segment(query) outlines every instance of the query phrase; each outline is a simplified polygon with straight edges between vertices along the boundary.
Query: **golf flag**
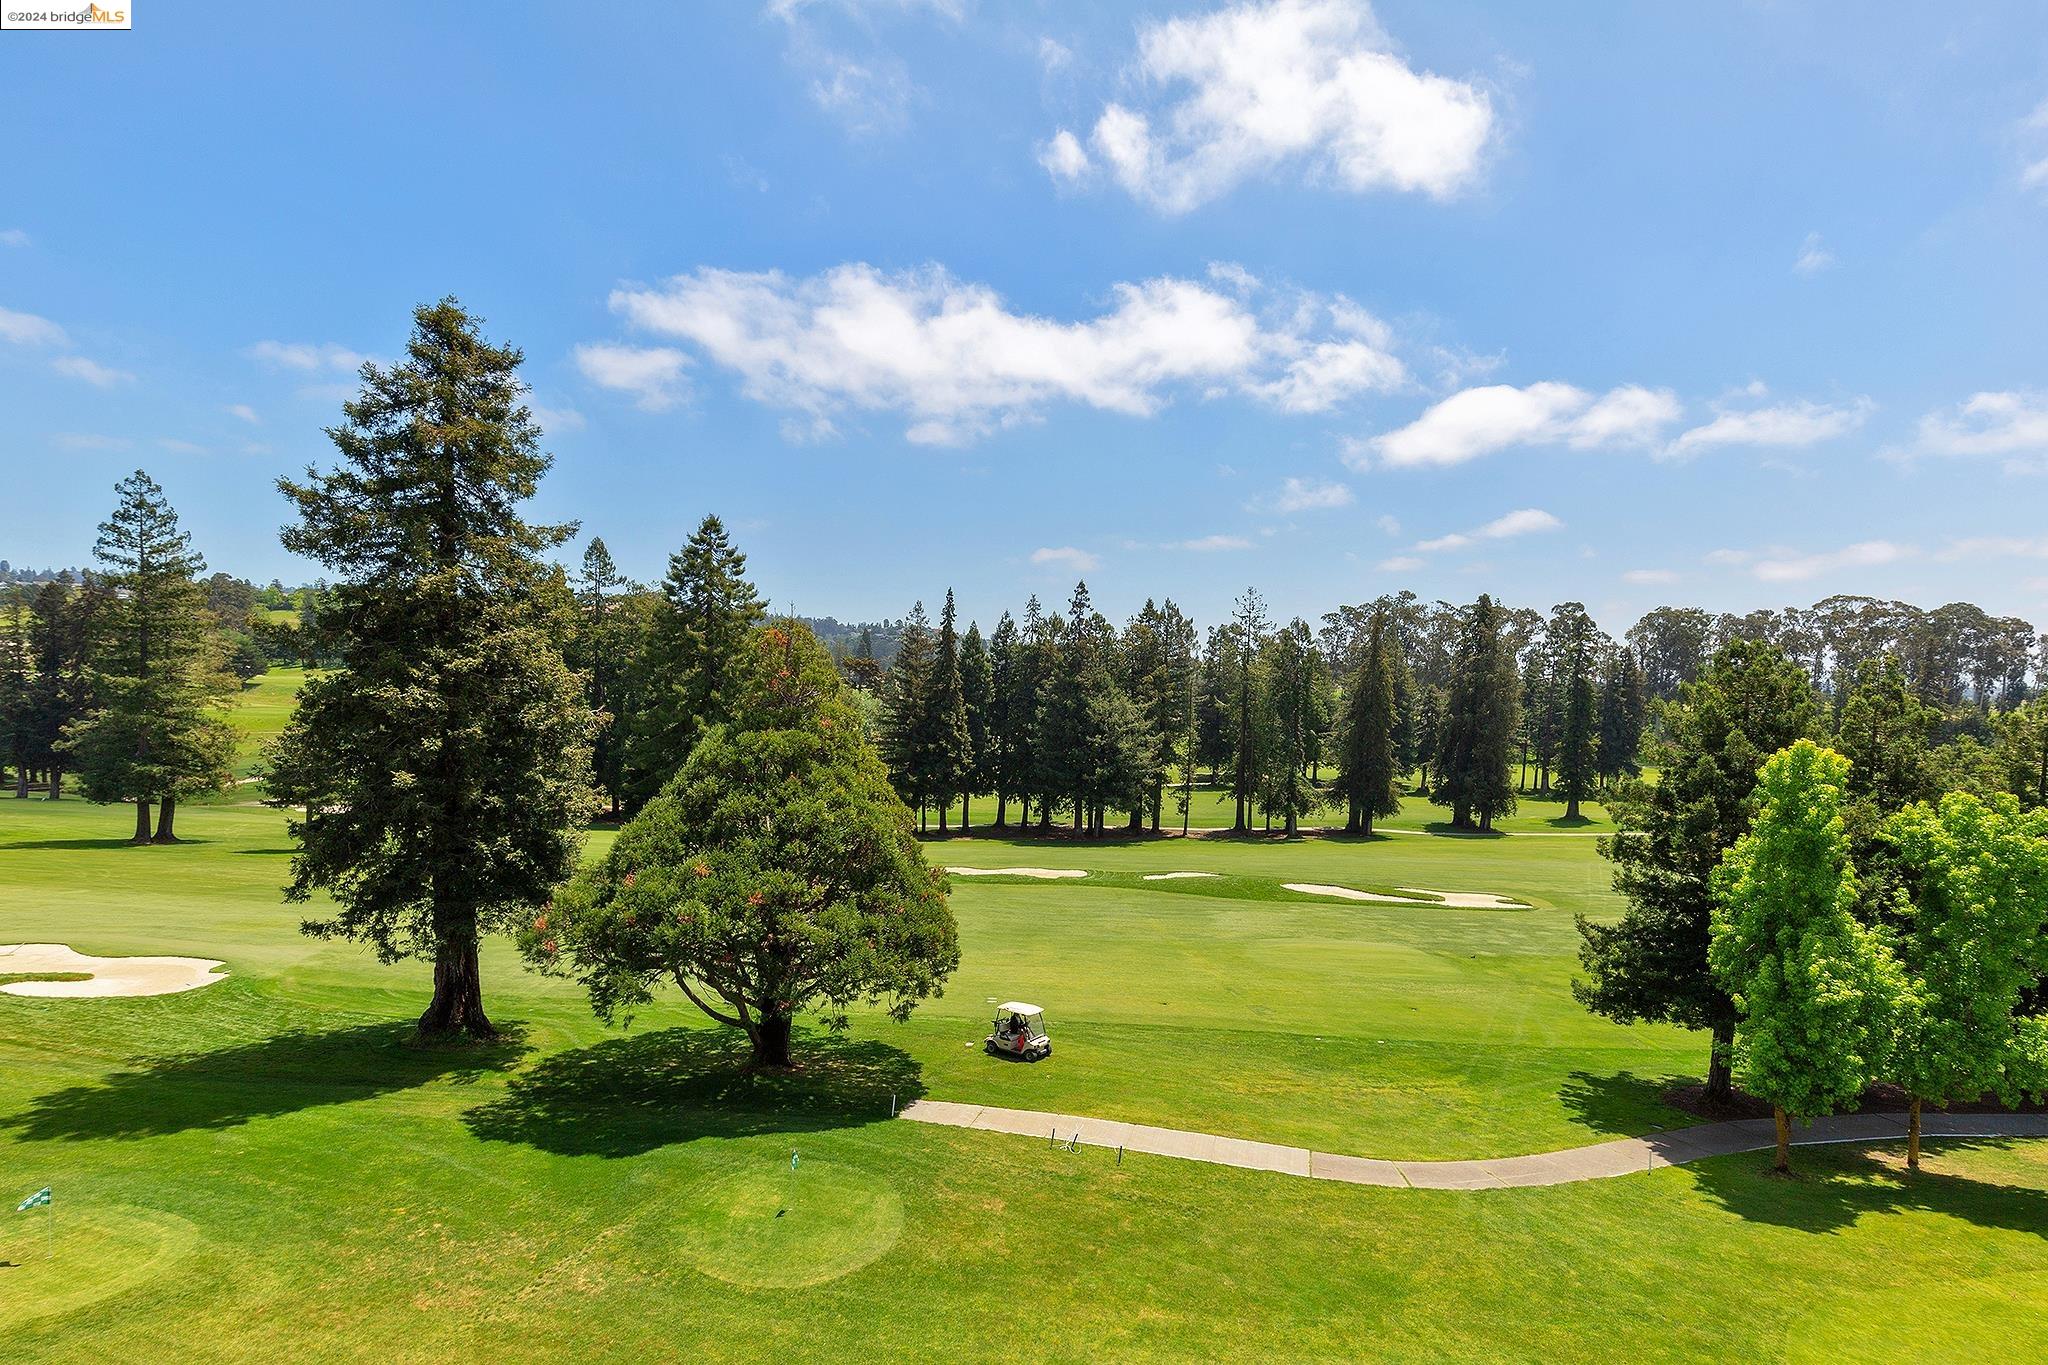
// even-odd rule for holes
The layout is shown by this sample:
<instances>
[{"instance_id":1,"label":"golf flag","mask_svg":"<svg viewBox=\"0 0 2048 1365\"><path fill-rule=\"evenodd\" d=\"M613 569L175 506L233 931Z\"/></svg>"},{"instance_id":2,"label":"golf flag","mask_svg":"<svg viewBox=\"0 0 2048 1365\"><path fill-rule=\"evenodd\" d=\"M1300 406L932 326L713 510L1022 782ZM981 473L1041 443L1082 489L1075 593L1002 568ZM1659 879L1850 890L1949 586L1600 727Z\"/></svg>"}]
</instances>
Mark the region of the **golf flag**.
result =
<instances>
[{"instance_id":1,"label":"golf flag","mask_svg":"<svg viewBox=\"0 0 2048 1365\"><path fill-rule=\"evenodd\" d=\"M52 1201L52 1188L47 1186L30 1195L20 1202L17 1207L17 1212L24 1212L37 1207L45 1207L50 1205Z\"/></svg>"}]
</instances>

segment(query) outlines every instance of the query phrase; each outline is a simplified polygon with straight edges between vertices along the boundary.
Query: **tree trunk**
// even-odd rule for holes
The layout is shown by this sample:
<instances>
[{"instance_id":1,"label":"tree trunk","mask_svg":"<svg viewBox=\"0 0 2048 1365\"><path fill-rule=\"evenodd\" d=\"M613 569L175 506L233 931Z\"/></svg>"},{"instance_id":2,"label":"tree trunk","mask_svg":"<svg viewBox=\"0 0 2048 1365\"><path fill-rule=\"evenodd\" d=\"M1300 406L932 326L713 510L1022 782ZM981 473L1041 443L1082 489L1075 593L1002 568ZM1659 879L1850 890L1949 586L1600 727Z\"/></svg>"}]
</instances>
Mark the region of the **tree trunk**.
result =
<instances>
[{"instance_id":1,"label":"tree trunk","mask_svg":"<svg viewBox=\"0 0 2048 1365\"><path fill-rule=\"evenodd\" d=\"M942 796L938 805L939 833L944 834L948 829L948 820L950 812L950 800Z\"/></svg>"},{"instance_id":2,"label":"tree trunk","mask_svg":"<svg viewBox=\"0 0 2048 1365\"><path fill-rule=\"evenodd\" d=\"M50 774L50 779L46 799L50 801L60 800L63 769L53 767Z\"/></svg>"},{"instance_id":3,"label":"tree trunk","mask_svg":"<svg viewBox=\"0 0 2048 1365\"><path fill-rule=\"evenodd\" d=\"M1921 1125L1922 1100L1916 1096L1909 1100L1908 1168L1916 1172L1920 1169Z\"/></svg>"},{"instance_id":4,"label":"tree trunk","mask_svg":"<svg viewBox=\"0 0 2048 1365\"><path fill-rule=\"evenodd\" d=\"M22 766L16 769L15 795L16 799L29 799L29 772L26 766Z\"/></svg>"},{"instance_id":5,"label":"tree trunk","mask_svg":"<svg viewBox=\"0 0 2048 1365\"><path fill-rule=\"evenodd\" d=\"M971 793L963 792L961 796L962 806L959 828L964 833L970 829L971 799Z\"/></svg>"},{"instance_id":6,"label":"tree trunk","mask_svg":"<svg viewBox=\"0 0 2048 1365\"><path fill-rule=\"evenodd\" d=\"M1789 1174L1790 1120L1783 1106L1774 1106L1774 1117L1776 1132L1776 1157L1774 1169L1778 1174Z\"/></svg>"},{"instance_id":7,"label":"tree trunk","mask_svg":"<svg viewBox=\"0 0 2048 1365\"><path fill-rule=\"evenodd\" d=\"M178 842L174 828L174 819L176 800L174 796L165 795L160 802L156 829L152 842L158 844L172 844Z\"/></svg>"},{"instance_id":8,"label":"tree trunk","mask_svg":"<svg viewBox=\"0 0 2048 1365\"><path fill-rule=\"evenodd\" d=\"M137 845L147 844L151 837L151 802L139 798L136 802L136 823L135 832L130 842Z\"/></svg>"},{"instance_id":9,"label":"tree trunk","mask_svg":"<svg viewBox=\"0 0 2048 1365\"><path fill-rule=\"evenodd\" d=\"M446 934L438 946L434 967L434 994L431 1002L418 1021L418 1032L427 1036L464 1034L481 1039L496 1038L497 1032L483 1011L477 941L472 927L468 933Z\"/></svg>"},{"instance_id":10,"label":"tree trunk","mask_svg":"<svg viewBox=\"0 0 2048 1365\"><path fill-rule=\"evenodd\" d=\"M997 793L998 806L995 824L996 829L1005 828L1007 823L1007 796L1001 792Z\"/></svg>"},{"instance_id":11,"label":"tree trunk","mask_svg":"<svg viewBox=\"0 0 2048 1365\"><path fill-rule=\"evenodd\" d=\"M1298 832L1298 818L1295 812L1290 808L1285 819L1285 835L1289 838L1297 837Z\"/></svg>"},{"instance_id":12,"label":"tree trunk","mask_svg":"<svg viewBox=\"0 0 2048 1365\"><path fill-rule=\"evenodd\" d=\"M1732 1021L1720 1021L1713 1027L1709 1068L1705 1096L1709 1100L1723 1102L1731 1100L1733 1095L1731 1055L1734 1036L1734 1025Z\"/></svg>"},{"instance_id":13,"label":"tree trunk","mask_svg":"<svg viewBox=\"0 0 2048 1365\"><path fill-rule=\"evenodd\" d=\"M1564 818L1568 820L1578 820L1581 816L1579 798L1575 795L1568 799Z\"/></svg>"},{"instance_id":14,"label":"tree trunk","mask_svg":"<svg viewBox=\"0 0 2048 1365\"><path fill-rule=\"evenodd\" d=\"M1359 824L1359 832L1369 838L1372 834L1373 813L1369 807L1363 810Z\"/></svg>"},{"instance_id":15,"label":"tree trunk","mask_svg":"<svg viewBox=\"0 0 2048 1365\"><path fill-rule=\"evenodd\" d=\"M753 1047L751 1065L762 1068L788 1069L791 1065L791 1048L792 1020L788 1015L760 1015L750 1036Z\"/></svg>"}]
</instances>

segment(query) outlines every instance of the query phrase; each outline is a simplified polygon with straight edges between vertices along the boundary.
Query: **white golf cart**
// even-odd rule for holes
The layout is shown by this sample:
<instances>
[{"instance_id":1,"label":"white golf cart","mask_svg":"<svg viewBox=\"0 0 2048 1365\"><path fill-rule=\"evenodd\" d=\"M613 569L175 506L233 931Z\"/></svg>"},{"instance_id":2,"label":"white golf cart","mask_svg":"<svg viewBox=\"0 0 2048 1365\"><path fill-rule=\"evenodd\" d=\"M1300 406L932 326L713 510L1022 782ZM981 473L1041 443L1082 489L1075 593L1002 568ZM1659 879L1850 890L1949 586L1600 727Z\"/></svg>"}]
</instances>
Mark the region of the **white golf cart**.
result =
<instances>
[{"instance_id":1,"label":"white golf cart","mask_svg":"<svg viewBox=\"0 0 2048 1365\"><path fill-rule=\"evenodd\" d=\"M996 1010L992 1031L985 1042L985 1049L991 1056L1034 1061L1051 1055L1052 1045L1046 1032L1041 1008L1033 1004L1012 1001L1000 1004Z\"/></svg>"}]
</instances>

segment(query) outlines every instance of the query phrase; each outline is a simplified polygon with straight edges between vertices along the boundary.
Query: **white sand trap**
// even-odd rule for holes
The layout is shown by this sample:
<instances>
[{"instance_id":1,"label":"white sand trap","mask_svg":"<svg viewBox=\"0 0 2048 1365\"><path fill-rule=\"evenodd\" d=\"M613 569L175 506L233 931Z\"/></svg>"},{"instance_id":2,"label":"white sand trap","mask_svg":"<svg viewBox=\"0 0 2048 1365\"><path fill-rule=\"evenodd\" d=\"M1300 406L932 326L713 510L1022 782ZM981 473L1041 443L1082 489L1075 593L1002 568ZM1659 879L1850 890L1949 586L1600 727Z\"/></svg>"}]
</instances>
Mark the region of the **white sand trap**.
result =
<instances>
[{"instance_id":1,"label":"white sand trap","mask_svg":"<svg viewBox=\"0 0 2048 1365\"><path fill-rule=\"evenodd\" d=\"M0 974L88 973L89 979L81 981L19 981L0 986L0 991L19 996L44 997L121 997L169 994L200 988L226 979L215 971L226 964L217 960L167 956L95 957L81 954L62 944L0 945Z\"/></svg>"},{"instance_id":2,"label":"white sand trap","mask_svg":"<svg viewBox=\"0 0 2048 1365\"><path fill-rule=\"evenodd\" d=\"M1213 872L1201 871L1173 871L1164 873L1144 874L1142 879L1148 881L1160 881L1193 878L1209 878L1221 875Z\"/></svg>"},{"instance_id":3,"label":"white sand trap","mask_svg":"<svg viewBox=\"0 0 2048 1365\"><path fill-rule=\"evenodd\" d=\"M1013 876L1042 879L1059 879L1082 878L1087 875L1086 870L1064 869L1051 869L1031 867L1012 867L988 869L953 866L948 866L945 870L950 874L969 877L982 876Z\"/></svg>"},{"instance_id":4,"label":"white sand trap","mask_svg":"<svg viewBox=\"0 0 2048 1365\"><path fill-rule=\"evenodd\" d=\"M1517 900L1488 893L1433 891L1401 886L1400 890L1439 897L1441 904L1454 908L1495 909L1529 909L1529 904Z\"/></svg>"},{"instance_id":5,"label":"white sand trap","mask_svg":"<svg viewBox=\"0 0 2048 1365\"><path fill-rule=\"evenodd\" d=\"M1299 893L1370 902L1412 906L1423 905L1438 905L1451 908L1497 909L1528 909L1524 903L1487 893L1455 892L1441 892L1409 887L1398 888L1413 894L1409 896L1393 896L1334 885L1286 883L1282 888Z\"/></svg>"}]
</instances>

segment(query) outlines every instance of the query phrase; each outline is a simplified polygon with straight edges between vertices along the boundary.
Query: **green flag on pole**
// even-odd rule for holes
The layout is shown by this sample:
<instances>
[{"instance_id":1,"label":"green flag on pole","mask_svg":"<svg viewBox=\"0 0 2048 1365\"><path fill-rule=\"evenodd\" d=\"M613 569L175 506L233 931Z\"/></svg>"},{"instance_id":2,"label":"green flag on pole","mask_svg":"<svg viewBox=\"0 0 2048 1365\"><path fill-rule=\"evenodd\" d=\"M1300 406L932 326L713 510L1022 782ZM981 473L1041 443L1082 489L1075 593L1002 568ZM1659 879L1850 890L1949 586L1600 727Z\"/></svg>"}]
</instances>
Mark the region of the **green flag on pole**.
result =
<instances>
[{"instance_id":1,"label":"green flag on pole","mask_svg":"<svg viewBox=\"0 0 2048 1365\"><path fill-rule=\"evenodd\" d=\"M47 1186L30 1195L20 1202L17 1207L17 1212L25 1212L36 1207L45 1207L51 1205L52 1199L52 1188Z\"/></svg>"}]
</instances>

